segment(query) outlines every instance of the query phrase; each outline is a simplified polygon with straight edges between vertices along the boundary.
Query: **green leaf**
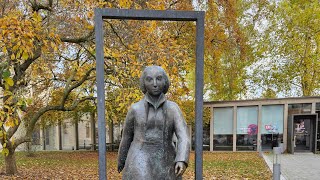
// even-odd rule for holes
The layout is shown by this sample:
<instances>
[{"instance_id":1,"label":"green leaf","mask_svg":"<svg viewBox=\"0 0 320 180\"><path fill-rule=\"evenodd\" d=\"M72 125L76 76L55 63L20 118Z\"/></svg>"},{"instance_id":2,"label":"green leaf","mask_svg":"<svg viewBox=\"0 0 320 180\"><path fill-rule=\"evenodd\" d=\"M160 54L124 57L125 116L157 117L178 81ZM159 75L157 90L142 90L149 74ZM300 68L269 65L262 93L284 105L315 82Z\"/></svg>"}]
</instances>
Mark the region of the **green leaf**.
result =
<instances>
[{"instance_id":1,"label":"green leaf","mask_svg":"<svg viewBox=\"0 0 320 180\"><path fill-rule=\"evenodd\" d=\"M5 70L2 74L3 79L9 78L11 74L9 70Z\"/></svg>"}]
</instances>

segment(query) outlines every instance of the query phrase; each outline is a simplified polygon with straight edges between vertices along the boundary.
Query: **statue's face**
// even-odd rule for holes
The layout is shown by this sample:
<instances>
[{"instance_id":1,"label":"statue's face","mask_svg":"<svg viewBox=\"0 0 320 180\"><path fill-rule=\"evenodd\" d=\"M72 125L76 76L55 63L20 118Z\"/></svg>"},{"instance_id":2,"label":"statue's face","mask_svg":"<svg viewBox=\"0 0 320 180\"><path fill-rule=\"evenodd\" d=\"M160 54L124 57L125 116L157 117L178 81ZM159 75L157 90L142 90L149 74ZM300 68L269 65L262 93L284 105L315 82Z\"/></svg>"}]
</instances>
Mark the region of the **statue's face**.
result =
<instances>
[{"instance_id":1,"label":"statue's face","mask_svg":"<svg viewBox=\"0 0 320 180\"><path fill-rule=\"evenodd\" d=\"M163 92L165 85L165 78L161 69L157 68L152 68L146 72L146 75L144 81L145 87L148 93L153 96L158 96Z\"/></svg>"}]
</instances>

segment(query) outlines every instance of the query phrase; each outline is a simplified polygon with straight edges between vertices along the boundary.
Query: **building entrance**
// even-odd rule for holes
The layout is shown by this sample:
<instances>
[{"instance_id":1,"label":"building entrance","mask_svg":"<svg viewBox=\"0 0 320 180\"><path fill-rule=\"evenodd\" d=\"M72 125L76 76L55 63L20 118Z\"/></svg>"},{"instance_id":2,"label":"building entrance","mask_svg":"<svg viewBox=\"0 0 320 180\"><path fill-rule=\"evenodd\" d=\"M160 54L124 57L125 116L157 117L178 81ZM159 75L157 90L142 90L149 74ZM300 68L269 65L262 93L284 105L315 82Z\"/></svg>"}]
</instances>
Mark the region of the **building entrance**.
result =
<instances>
[{"instance_id":1,"label":"building entrance","mask_svg":"<svg viewBox=\"0 0 320 180\"><path fill-rule=\"evenodd\" d=\"M289 120L288 125L288 130L291 129L288 132L288 140L292 142L288 142L288 150L290 153L299 152L315 152L317 149L317 131L318 129L317 114L300 114L296 115L293 115L291 119Z\"/></svg>"},{"instance_id":2,"label":"building entrance","mask_svg":"<svg viewBox=\"0 0 320 180\"><path fill-rule=\"evenodd\" d=\"M294 120L294 125L293 123L294 131L294 138L295 152L302 151L311 151L311 144L312 138L311 140L312 135L311 120L309 119L305 119L298 116L296 116Z\"/></svg>"}]
</instances>

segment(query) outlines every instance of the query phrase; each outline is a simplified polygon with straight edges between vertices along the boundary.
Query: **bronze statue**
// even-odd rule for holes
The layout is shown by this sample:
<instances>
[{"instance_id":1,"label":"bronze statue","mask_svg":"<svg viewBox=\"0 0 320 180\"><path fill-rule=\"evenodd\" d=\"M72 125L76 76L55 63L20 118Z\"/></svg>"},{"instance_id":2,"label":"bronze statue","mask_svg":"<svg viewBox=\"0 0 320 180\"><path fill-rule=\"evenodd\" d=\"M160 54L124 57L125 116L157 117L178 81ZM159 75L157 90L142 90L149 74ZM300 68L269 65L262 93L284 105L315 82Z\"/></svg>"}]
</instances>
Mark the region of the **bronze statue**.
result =
<instances>
[{"instance_id":1,"label":"bronze statue","mask_svg":"<svg viewBox=\"0 0 320 180\"><path fill-rule=\"evenodd\" d=\"M118 154L118 170L119 174L123 169L122 179L129 180L171 180L182 179L182 175L185 171L188 165L190 146L189 134L187 126L181 111L177 104L171 101L167 100L165 95L167 92L170 84L169 79L165 71L159 66L147 66L140 77L140 88L145 95L143 99L132 105L127 114L125 122L121 141ZM175 133L178 141L176 149L172 140Z\"/></svg>"}]
</instances>

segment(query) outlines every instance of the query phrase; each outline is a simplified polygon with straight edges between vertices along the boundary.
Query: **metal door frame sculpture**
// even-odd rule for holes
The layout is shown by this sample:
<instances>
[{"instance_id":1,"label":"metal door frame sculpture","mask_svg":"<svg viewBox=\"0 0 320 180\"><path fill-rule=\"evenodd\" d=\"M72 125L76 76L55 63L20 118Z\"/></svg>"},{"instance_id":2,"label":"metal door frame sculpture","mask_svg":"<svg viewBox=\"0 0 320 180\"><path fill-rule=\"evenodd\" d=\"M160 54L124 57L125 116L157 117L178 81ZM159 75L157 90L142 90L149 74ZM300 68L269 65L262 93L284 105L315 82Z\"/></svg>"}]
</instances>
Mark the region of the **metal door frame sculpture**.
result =
<instances>
[{"instance_id":1,"label":"metal door frame sculpture","mask_svg":"<svg viewBox=\"0 0 320 180\"><path fill-rule=\"evenodd\" d=\"M152 10L143 10L121 9L104 9L96 8L94 11L96 50L96 68L97 80L98 122L99 165L99 179L104 180L107 178L106 171L106 139L105 102L104 65L103 36L103 19L112 19L143 20L153 20L176 21L196 21L196 81L195 104L195 172L196 180L202 180L203 154L203 100L203 78L204 56L204 21L205 13L202 11L186 11Z\"/></svg>"}]
</instances>

